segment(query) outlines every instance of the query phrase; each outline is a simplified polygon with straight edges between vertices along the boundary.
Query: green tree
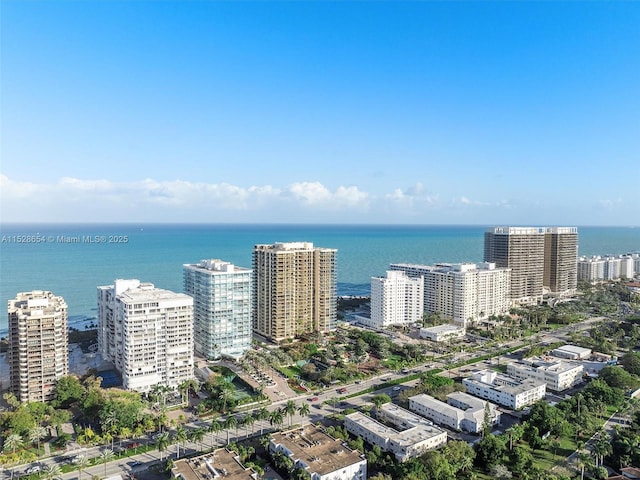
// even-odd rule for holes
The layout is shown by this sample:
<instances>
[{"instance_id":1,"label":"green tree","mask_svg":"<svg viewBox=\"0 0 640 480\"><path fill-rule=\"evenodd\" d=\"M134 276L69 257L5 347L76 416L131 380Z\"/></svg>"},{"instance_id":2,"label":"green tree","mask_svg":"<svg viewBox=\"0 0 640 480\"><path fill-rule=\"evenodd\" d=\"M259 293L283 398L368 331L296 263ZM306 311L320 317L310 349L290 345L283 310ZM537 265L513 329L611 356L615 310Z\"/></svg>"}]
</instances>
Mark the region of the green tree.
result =
<instances>
[{"instance_id":1,"label":"green tree","mask_svg":"<svg viewBox=\"0 0 640 480\"><path fill-rule=\"evenodd\" d=\"M489 434L482 438L475 446L476 454L476 463L479 467L489 471L492 466L503 463L502 462L503 457L507 449L503 439L492 434Z\"/></svg>"},{"instance_id":2,"label":"green tree","mask_svg":"<svg viewBox=\"0 0 640 480\"><path fill-rule=\"evenodd\" d=\"M265 421L270 419L270 414L269 410L265 407L261 407L255 416L258 421ZM263 435L264 428L264 424L261 424L260 435Z\"/></svg>"},{"instance_id":3,"label":"green tree","mask_svg":"<svg viewBox=\"0 0 640 480\"><path fill-rule=\"evenodd\" d=\"M238 423L238 422L237 418L233 415L228 415L225 419L224 423L224 427L227 433L227 444L228 446L229 442L230 429L233 428L237 427Z\"/></svg>"},{"instance_id":4,"label":"green tree","mask_svg":"<svg viewBox=\"0 0 640 480\"><path fill-rule=\"evenodd\" d=\"M167 449L170 444L170 438L168 433L164 432L159 435L157 439L156 444L157 448L161 455L160 461L162 462L163 460L163 452L167 450Z\"/></svg>"},{"instance_id":5,"label":"green tree","mask_svg":"<svg viewBox=\"0 0 640 480\"><path fill-rule=\"evenodd\" d=\"M204 438L206 433L204 429L200 427L198 427L190 432L190 440L198 444L199 446L199 450L202 451L202 442Z\"/></svg>"},{"instance_id":6,"label":"green tree","mask_svg":"<svg viewBox=\"0 0 640 480\"><path fill-rule=\"evenodd\" d=\"M306 403L302 403L298 408L298 411L299 415L304 416L305 416L309 415L310 411L310 409L309 404L305 402Z\"/></svg>"},{"instance_id":7,"label":"green tree","mask_svg":"<svg viewBox=\"0 0 640 480\"><path fill-rule=\"evenodd\" d=\"M177 454L176 459L180 458L180 447L182 443L182 445L187 441L188 437L187 430L181 425L179 425L176 430L175 436L177 449Z\"/></svg>"},{"instance_id":8,"label":"green tree","mask_svg":"<svg viewBox=\"0 0 640 480\"><path fill-rule=\"evenodd\" d=\"M12 433L4 440L3 450L11 450L11 452L15 454L15 451L18 449L23 448L24 442L22 436L16 433Z\"/></svg>"},{"instance_id":9,"label":"green tree","mask_svg":"<svg viewBox=\"0 0 640 480\"><path fill-rule=\"evenodd\" d=\"M278 428L283 424L284 420L283 412L279 409L275 409L277 410L272 411L270 415L269 421L271 425L276 427L277 428Z\"/></svg>"},{"instance_id":10,"label":"green tree","mask_svg":"<svg viewBox=\"0 0 640 480\"><path fill-rule=\"evenodd\" d=\"M380 408L383 404L391 402L391 399L389 395L385 394L377 394L372 398L372 402L376 407L376 409L380 409Z\"/></svg>"},{"instance_id":11,"label":"green tree","mask_svg":"<svg viewBox=\"0 0 640 480\"><path fill-rule=\"evenodd\" d=\"M82 472L88 467L90 466L90 460L84 456L81 455L77 457L76 458L75 464L79 472L79 474L78 479L81 480L82 476Z\"/></svg>"},{"instance_id":12,"label":"green tree","mask_svg":"<svg viewBox=\"0 0 640 480\"><path fill-rule=\"evenodd\" d=\"M46 437L47 433L46 429L40 425L36 425L30 430L29 435L29 439L32 443L37 445L38 457L40 454L40 441Z\"/></svg>"},{"instance_id":13,"label":"green tree","mask_svg":"<svg viewBox=\"0 0 640 480\"><path fill-rule=\"evenodd\" d=\"M289 427L291 427L292 423L292 418L295 414L297 410L296 403L292 400L288 400L285 405L283 409L284 413L289 417Z\"/></svg>"},{"instance_id":14,"label":"green tree","mask_svg":"<svg viewBox=\"0 0 640 480\"><path fill-rule=\"evenodd\" d=\"M50 464L46 466L45 467L43 471L44 473L44 478L47 480L55 480L59 478L62 474L62 472L60 466L54 463L55 464Z\"/></svg>"},{"instance_id":15,"label":"green tree","mask_svg":"<svg viewBox=\"0 0 640 480\"><path fill-rule=\"evenodd\" d=\"M212 434L211 439L211 448L215 447L214 446L214 436L215 434L215 439L217 443L218 437L218 433L222 430L222 426L218 420L214 418L208 428L208 431Z\"/></svg>"},{"instance_id":16,"label":"green tree","mask_svg":"<svg viewBox=\"0 0 640 480\"><path fill-rule=\"evenodd\" d=\"M60 378L56 383L53 394L52 405L56 408L67 408L73 404L78 403L82 400L86 392L84 387L76 376L72 375L68 375Z\"/></svg>"},{"instance_id":17,"label":"green tree","mask_svg":"<svg viewBox=\"0 0 640 480\"><path fill-rule=\"evenodd\" d=\"M105 464L104 465L104 473L105 479L107 476L107 466L108 462L112 461L115 457L113 450L109 449L104 449L101 453L99 458L100 458L101 463Z\"/></svg>"}]
</instances>

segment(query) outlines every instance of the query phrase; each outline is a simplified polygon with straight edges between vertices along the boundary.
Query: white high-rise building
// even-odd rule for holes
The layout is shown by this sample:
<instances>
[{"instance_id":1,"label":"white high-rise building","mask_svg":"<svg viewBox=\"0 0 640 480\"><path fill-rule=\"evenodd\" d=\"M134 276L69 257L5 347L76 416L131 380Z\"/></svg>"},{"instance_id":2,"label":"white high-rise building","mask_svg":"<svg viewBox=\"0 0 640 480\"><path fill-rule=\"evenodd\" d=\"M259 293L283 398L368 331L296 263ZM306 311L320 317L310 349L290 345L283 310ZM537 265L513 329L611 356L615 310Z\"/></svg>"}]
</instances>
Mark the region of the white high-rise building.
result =
<instances>
[{"instance_id":1,"label":"white high-rise building","mask_svg":"<svg viewBox=\"0 0 640 480\"><path fill-rule=\"evenodd\" d=\"M617 280L621 278L632 279L640 270L640 254L628 254L617 256L590 256L592 257L581 256L578 260L578 279L584 281L593 282L605 280Z\"/></svg>"},{"instance_id":2,"label":"white high-rise building","mask_svg":"<svg viewBox=\"0 0 640 480\"><path fill-rule=\"evenodd\" d=\"M396 271L404 271L411 277L424 277L424 312L430 314L437 314L464 327L479 320L485 319L493 315L501 315L509 312L510 302L510 268L498 268L492 263L481 263L479 264L440 264L433 266L406 264L391 264L390 269Z\"/></svg>"},{"instance_id":3,"label":"white high-rise building","mask_svg":"<svg viewBox=\"0 0 640 480\"><path fill-rule=\"evenodd\" d=\"M57 380L68 373L67 306L63 298L48 291L32 291L18 294L16 298L8 302L9 345L7 358L9 365L11 390L21 402L45 402L51 399Z\"/></svg>"},{"instance_id":4,"label":"white high-rise building","mask_svg":"<svg viewBox=\"0 0 640 480\"><path fill-rule=\"evenodd\" d=\"M251 347L252 335L252 307L251 303L252 287L252 270L236 266L228 262L212 259L201 261L197 264L185 264L183 268L184 292L194 298L194 333L195 351L208 359L217 359L223 356L239 358Z\"/></svg>"},{"instance_id":5,"label":"white high-rise building","mask_svg":"<svg viewBox=\"0 0 640 480\"><path fill-rule=\"evenodd\" d=\"M156 383L176 388L185 381L194 378L193 345L193 298L187 295L156 288L150 283L142 283L137 280L115 280L114 285L98 287L98 303L99 349L105 359L113 362L123 379L123 388L147 393Z\"/></svg>"},{"instance_id":6,"label":"white high-rise building","mask_svg":"<svg viewBox=\"0 0 640 480\"><path fill-rule=\"evenodd\" d=\"M381 328L391 325L419 322L422 318L423 312L423 277L411 278L401 271L387 271L387 277L371 277L371 309L370 326Z\"/></svg>"}]
</instances>

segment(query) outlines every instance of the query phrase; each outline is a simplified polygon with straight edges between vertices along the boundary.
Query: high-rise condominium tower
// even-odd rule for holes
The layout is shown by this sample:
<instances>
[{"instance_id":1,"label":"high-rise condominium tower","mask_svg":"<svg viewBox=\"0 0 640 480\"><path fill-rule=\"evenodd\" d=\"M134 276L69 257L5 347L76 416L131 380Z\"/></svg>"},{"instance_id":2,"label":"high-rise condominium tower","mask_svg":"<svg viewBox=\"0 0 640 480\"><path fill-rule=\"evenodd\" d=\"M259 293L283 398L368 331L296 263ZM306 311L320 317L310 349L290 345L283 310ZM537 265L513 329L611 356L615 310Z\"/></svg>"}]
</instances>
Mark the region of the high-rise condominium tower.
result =
<instances>
[{"instance_id":1,"label":"high-rise condominium tower","mask_svg":"<svg viewBox=\"0 0 640 480\"><path fill-rule=\"evenodd\" d=\"M402 271L387 271L386 277L371 277L371 326L378 328L383 328L391 325L412 323L421 321L423 316L424 286L423 277L412 278Z\"/></svg>"},{"instance_id":2,"label":"high-rise condominium tower","mask_svg":"<svg viewBox=\"0 0 640 480\"><path fill-rule=\"evenodd\" d=\"M271 245L256 245L253 250L254 292L253 323L254 331L267 338L276 342L302 334L313 332L327 332L335 328L336 314L336 249L314 248L313 243L299 242L277 243Z\"/></svg>"},{"instance_id":3,"label":"high-rise condominium tower","mask_svg":"<svg viewBox=\"0 0 640 480\"><path fill-rule=\"evenodd\" d=\"M566 294L574 292L577 284L577 257L578 233L576 227L492 227L485 232L484 259L488 262L495 262L497 266L511 268L511 298L513 302L521 304L536 304L543 299L544 287L553 294Z\"/></svg>"},{"instance_id":4,"label":"high-rise condominium tower","mask_svg":"<svg viewBox=\"0 0 640 480\"><path fill-rule=\"evenodd\" d=\"M9 361L11 389L21 402L37 401L44 402L50 400L57 380L68 373L67 306L63 298L47 291L34 291L18 294L16 298L8 302L9 341L8 360Z\"/></svg>"},{"instance_id":5,"label":"high-rise condominium tower","mask_svg":"<svg viewBox=\"0 0 640 480\"><path fill-rule=\"evenodd\" d=\"M496 227L488 229L485 233L484 256L485 262L493 262L499 267L511 269L511 278L510 293L512 301L519 304L535 304L542 301L543 295L545 228L539 227Z\"/></svg>"},{"instance_id":6,"label":"high-rise condominium tower","mask_svg":"<svg viewBox=\"0 0 640 480\"><path fill-rule=\"evenodd\" d=\"M403 271L411 277L422 277L424 281L424 312L428 314L439 314L444 318L465 327L470 323L474 323L494 315L501 315L508 312L510 305L510 268L496 268L494 263L482 263L480 264L439 264L432 266L409 264L392 264L389 269Z\"/></svg>"},{"instance_id":7,"label":"high-rise condominium tower","mask_svg":"<svg viewBox=\"0 0 640 480\"><path fill-rule=\"evenodd\" d=\"M220 260L201 260L198 264L185 264L183 268L184 292L194 298L194 339L196 352L209 359L217 359L223 356L239 358L251 347L252 336L251 297L252 271Z\"/></svg>"},{"instance_id":8,"label":"high-rise condominium tower","mask_svg":"<svg viewBox=\"0 0 640 480\"><path fill-rule=\"evenodd\" d=\"M187 295L156 288L150 283L142 283L137 280L115 280L114 285L98 287L98 312L99 348L104 358L113 362L116 368L122 374L124 388L147 393L156 383L175 388L185 381L194 377L193 347L193 299Z\"/></svg>"},{"instance_id":9,"label":"high-rise condominium tower","mask_svg":"<svg viewBox=\"0 0 640 480\"><path fill-rule=\"evenodd\" d=\"M549 227L545 233L545 262L544 277L543 281L544 285L552 294L561 296L574 294L577 289L578 234L577 227Z\"/></svg>"}]
</instances>

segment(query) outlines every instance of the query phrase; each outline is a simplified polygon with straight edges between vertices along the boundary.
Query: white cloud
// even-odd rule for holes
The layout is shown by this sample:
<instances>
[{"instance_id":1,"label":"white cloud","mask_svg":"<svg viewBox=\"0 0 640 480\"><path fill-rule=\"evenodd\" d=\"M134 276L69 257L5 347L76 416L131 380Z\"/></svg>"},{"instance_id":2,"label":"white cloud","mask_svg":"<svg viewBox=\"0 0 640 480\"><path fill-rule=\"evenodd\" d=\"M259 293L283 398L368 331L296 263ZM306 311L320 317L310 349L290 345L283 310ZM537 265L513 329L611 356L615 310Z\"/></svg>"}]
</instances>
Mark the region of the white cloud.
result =
<instances>
[{"instance_id":1,"label":"white cloud","mask_svg":"<svg viewBox=\"0 0 640 480\"><path fill-rule=\"evenodd\" d=\"M191 182L182 180L160 181L151 178L130 182L116 182L101 179L93 180L64 177L54 183L35 183L14 181L0 174L1 196L5 221L86 221L90 219L107 221L111 219L145 221L270 221L266 217L281 216L285 222L289 215L299 215L304 212L328 212L349 209L360 213L368 208L369 195L354 186L340 186L332 191L319 182L298 182L282 188L267 185L243 187L226 183Z\"/></svg>"}]
</instances>

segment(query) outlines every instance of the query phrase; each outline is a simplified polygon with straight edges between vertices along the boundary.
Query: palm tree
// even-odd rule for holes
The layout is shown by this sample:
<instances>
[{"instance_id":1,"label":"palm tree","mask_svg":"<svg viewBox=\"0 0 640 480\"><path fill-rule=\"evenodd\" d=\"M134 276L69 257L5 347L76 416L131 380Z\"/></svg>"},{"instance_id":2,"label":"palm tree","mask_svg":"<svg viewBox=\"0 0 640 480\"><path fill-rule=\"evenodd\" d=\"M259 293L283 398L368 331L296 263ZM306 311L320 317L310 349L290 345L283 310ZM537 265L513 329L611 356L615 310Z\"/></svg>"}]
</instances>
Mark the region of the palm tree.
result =
<instances>
[{"instance_id":1,"label":"palm tree","mask_svg":"<svg viewBox=\"0 0 640 480\"><path fill-rule=\"evenodd\" d=\"M310 411L310 407L308 403L304 402L306 403L303 403L299 406L298 411L299 415L304 416L305 416L309 415Z\"/></svg>"},{"instance_id":2,"label":"palm tree","mask_svg":"<svg viewBox=\"0 0 640 480\"><path fill-rule=\"evenodd\" d=\"M109 449L106 449L101 452L100 456L100 460L104 465L104 471L105 479L107 476L107 466L108 462L109 462L115 458L115 455L113 451Z\"/></svg>"},{"instance_id":3,"label":"palm tree","mask_svg":"<svg viewBox=\"0 0 640 480\"><path fill-rule=\"evenodd\" d=\"M202 451L202 446L201 444L206 432L203 428L199 427L190 432L190 440L199 444L199 450Z\"/></svg>"},{"instance_id":4,"label":"palm tree","mask_svg":"<svg viewBox=\"0 0 640 480\"><path fill-rule=\"evenodd\" d=\"M223 407L222 411L226 414L226 408L227 402L233 398L234 394L232 389L230 388L225 384L225 385L221 390L219 394L219 399L223 401Z\"/></svg>"},{"instance_id":5,"label":"palm tree","mask_svg":"<svg viewBox=\"0 0 640 480\"><path fill-rule=\"evenodd\" d=\"M158 436L157 441L157 443L156 443L158 451L159 451L161 456L160 460L162 463L163 459L163 453L168 447L170 443L170 438L168 433L162 433Z\"/></svg>"},{"instance_id":6,"label":"palm tree","mask_svg":"<svg viewBox=\"0 0 640 480\"><path fill-rule=\"evenodd\" d=\"M24 442L21 435L15 433L10 435L5 439L4 444L3 450L11 450L13 455L15 454L15 450L24 446ZM11 478L13 479L14 470L12 468L11 473Z\"/></svg>"},{"instance_id":7,"label":"palm tree","mask_svg":"<svg viewBox=\"0 0 640 480\"><path fill-rule=\"evenodd\" d=\"M209 432L212 433L211 440L211 448L215 447L214 446L214 433L215 435L216 443L217 441L218 433L222 430L222 426L218 420L212 420L212 421L208 429Z\"/></svg>"},{"instance_id":8,"label":"palm tree","mask_svg":"<svg viewBox=\"0 0 640 480\"><path fill-rule=\"evenodd\" d=\"M35 425L29 432L29 439L32 443L37 444L38 456L40 455L40 440L44 438L48 434L45 428L39 425Z\"/></svg>"},{"instance_id":9,"label":"palm tree","mask_svg":"<svg viewBox=\"0 0 640 480\"><path fill-rule=\"evenodd\" d=\"M283 424L284 420L284 416L282 410L278 409L277 409L273 411L272 411L270 415L269 421L272 426L275 425L276 427L280 427Z\"/></svg>"},{"instance_id":10,"label":"palm tree","mask_svg":"<svg viewBox=\"0 0 640 480\"><path fill-rule=\"evenodd\" d=\"M49 465L45 466L44 471L44 478L47 480L53 480L57 479L61 476L62 472L60 466L54 463Z\"/></svg>"},{"instance_id":11,"label":"palm tree","mask_svg":"<svg viewBox=\"0 0 640 480\"><path fill-rule=\"evenodd\" d=\"M225 420L224 423L224 427L227 431L227 446L229 443L229 432L231 428L236 427L237 427L238 423L238 421L236 417L232 415L228 415Z\"/></svg>"},{"instance_id":12,"label":"palm tree","mask_svg":"<svg viewBox=\"0 0 640 480\"><path fill-rule=\"evenodd\" d=\"M270 419L270 414L269 410L265 407L261 407L255 416L257 420L261 421L265 421ZM263 435L264 425L262 422L261 426L260 435Z\"/></svg>"},{"instance_id":13,"label":"palm tree","mask_svg":"<svg viewBox=\"0 0 640 480\"><path fill-rule=\"evenodd\" d=\"M10 435L5 439L4 446L3 450L11 450L15 454L16 449L24 447L24 442L22 436L14 433Z\"/></svg>"},{"instance_id":14,"label":"palm tree","mask_svg":"<svg viewBox=\"0 0 640 480\"><path fill-rule=\"evenodd\" d=\"M77 469L78 467L79 474L78 479L81 480L83 470L90 466L90 462L89 459L84 456L81 455L77 457L76 464Z\"/></svg>"},{"instance_id":15,"label":"palm tree","mask_svg":"<svg viewBox=\"0 0 640 480\"><path fill-rule=\"evenodd\" d=\"M188 435L187 430L181 425L177 427L175 436L177 448L177 454L176 458L179 458L180 450L180 444L186 442Z\"/></svg>"},{"instance_id":16,"label":"palm tree","mask_svg":"<svg viewBox=\"0 0 640 480\"><path fill-rule=\"evenodd\" d=\"M292 418L295 414L297 410L295 402L292 400L288 400L283 408L283 413L284 413L289 416L289 427L291 427L292 423Z\"/></svg>"},{"instance_id":17,"label":"palm tree","mask_svg":"<svg viewBox=\"0 0 640 480\"><path fill-rule=\"evenodd\" d=\"M256 420L251 413L249 413L243 417L241 422L242 424L245 428L245 433L247 439L249 437L248 432L248 428L254 424Z\"/></svg>"}]
</instances>

